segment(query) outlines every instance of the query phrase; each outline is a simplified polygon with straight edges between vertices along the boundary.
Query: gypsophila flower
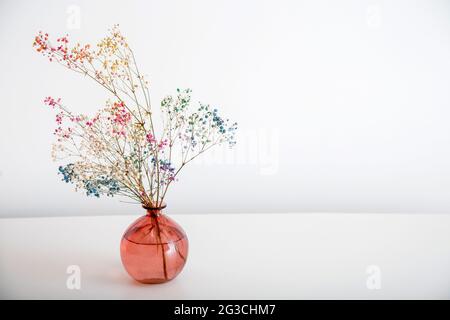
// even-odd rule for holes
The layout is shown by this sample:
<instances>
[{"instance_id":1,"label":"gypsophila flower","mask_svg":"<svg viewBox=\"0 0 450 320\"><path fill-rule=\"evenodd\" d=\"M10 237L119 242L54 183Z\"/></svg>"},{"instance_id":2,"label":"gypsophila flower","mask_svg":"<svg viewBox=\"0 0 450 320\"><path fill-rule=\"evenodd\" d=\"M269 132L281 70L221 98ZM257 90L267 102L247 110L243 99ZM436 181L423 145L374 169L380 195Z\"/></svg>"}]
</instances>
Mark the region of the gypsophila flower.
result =
<instances>
[{"instance_id":1,"label":"gypsophila flower","mask_svg":"<svg viewBox=\"0 0 450 320\"><path fill-rule=\"evenodd\" d=\"M129 197L147 206L158 205L162 203L171 184L178 179L178 174L183 167L198 156L216 145L225 144L234 147L237 123L233 123L219 115L218 110L202 103L192 112L191 107L191 89L177 89L174 96L168 95L161 101L162 129L157 132L150 103L148 82L139 69L133 52L116 24L106 36L95 45L76 43L72 45L68 35L64 35L51 42L49 35L41 31L34 37L33 48L52 62L57 63L90 79L106 89L110 96L103 107L97 108L89 115L72 113L62 102L61 98L45 97L44 104L56 110L54 135L56 140L52 147L52 158L67 164L59 166L58 171L64 181L75 185L76 190L83 189L88 196L99 197L103 195L111 196L118 195Z\"/></svg>"}]
</instances>

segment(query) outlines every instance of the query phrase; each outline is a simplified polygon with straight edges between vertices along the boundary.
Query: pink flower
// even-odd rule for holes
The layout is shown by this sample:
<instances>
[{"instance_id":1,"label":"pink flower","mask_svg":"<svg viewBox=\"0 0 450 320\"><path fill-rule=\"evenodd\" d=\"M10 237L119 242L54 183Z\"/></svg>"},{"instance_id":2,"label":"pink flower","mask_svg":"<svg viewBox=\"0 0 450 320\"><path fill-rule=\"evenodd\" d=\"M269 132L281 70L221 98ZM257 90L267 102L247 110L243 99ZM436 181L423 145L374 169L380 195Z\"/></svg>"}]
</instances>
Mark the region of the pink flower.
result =
<instances>
[{"instance_id":1,"label":"pink flower","mask_svg":"<svg viewBox=\"0 0 450 320\"><path fill-rule=\"evenodd\" d=\"M148 133L146 136L147 142L151 144L157 143L156 142L156 140L152 134Z\"/></svg>"},{"instance_id":2,"label":"pink flower","mask_svg":"<svg viewBox=\"0 0 450 320\"><path fill-rule=\"evenodd\" d=\"M61 100L61 98L56 99L56 100L53 98L49 96L44 99L44 104L48 105L49 106L54 107L60 104Z\"/></svg>"},{"instance_id":3,"label":"pink flower","mask_svg":"<svg viewBox=\"0 0 450 320\"><path fill-rule=\"evenodd\" d=\"M162 140L158 143L154 136L150 133L149 132L146 136L146 139L147 141L151 146L153 149L153 146L157 144L158 149L161 150L165 147L166 147L168 143L167 139Z\"/></svg>"},{"instance_id":4,"label":"pink flower","mask_svg":"<svg viewBox=\"0 0 450 320\"><path fill-rule=\"evenodd\" d=\"M162 150L166 145L167 147L167 139L163 140L161 140L158 145L159 150Z\"/></svg>"},{"instance_id":5,"label":"pink flower","mask_svg":"<svg viewBox=\"0 0 450 320\"><path fill-rule=\"evenodd\" d=\"M113 114L113 122L121 126L126 126L127 124L131 119L131 114L126 110L124 102L118 102L120 103L115 102L111 109L111 110Z\"/></svg>"},{"instance_id":6,"label":"pink flower","mask_svg":"<svg viewBox=\"0 0 450 320\"><path fill-rule=\"evenodd\" d=\"M64 115L61 111L60 113L56 114L56 122L59 126L60 124L61 126L62 122Z\"/></svg>"},{"instance_id":7,"label":"pink flower","mask_svg":"<svg viewBox=\"0 0 450 320\"><path fill-rule=\"evenodd\" d=\"M76 117L71 117L70 120L72 122L79 122L83 119L79 116L74 116Z\"/></svg>"}]
</instances>

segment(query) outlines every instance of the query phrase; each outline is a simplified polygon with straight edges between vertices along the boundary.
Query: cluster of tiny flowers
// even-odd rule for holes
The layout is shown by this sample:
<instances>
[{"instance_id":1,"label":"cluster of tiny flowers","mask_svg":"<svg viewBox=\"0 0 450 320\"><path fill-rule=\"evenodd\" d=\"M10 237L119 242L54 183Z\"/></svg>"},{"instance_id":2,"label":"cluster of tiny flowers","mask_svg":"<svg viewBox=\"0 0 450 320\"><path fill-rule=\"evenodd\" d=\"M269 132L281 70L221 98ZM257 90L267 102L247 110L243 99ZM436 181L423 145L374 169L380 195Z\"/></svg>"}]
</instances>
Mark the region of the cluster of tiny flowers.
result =
<instances>
[{"instance_id":1,"label":"cluster of tiny flowers","mask_svg":"<svg viewBox=\"0 0 450 320\"><path fill-rule=\"evenodd\" d=\"M59 174L63 174L63 179L61 179L67 183L72 182L73 182L75 177L74 166L72 163L65 166L59 166L59 170L58 168Z\"/></svg>"},{"instance_id":2,"label":"cluster of tiny flowers","mask_svg":"<svg viewBox=\"0 0 450 320\"><path fill-rule=\"evenodd\" d=\"M161 159L157 162L155 158L152 158L151 161L154 167L156 167L156 163L158 162L159 164L159 168L161 175L160 183L162 186L167 185L173 181L177 180L176 179L175 175L176 169L177 168L173 167L170 161L166 159Z\"/></svg>"},{"instance_id":3,"label":"cluster of tiny flowers","mask_svg":"<svg viewBox=\"0 0 450 320\"><path fill-rule=\"evenodd\" d=\"M171 183L178 180L177 175L186 164L213 146L221 144L234 145L237 124L221 117L217 109L211 109L209 105L201 104L191 111L191 89L177 89L176 94L167 96L161 101L162 125L159 132L154 128L148 88L148 82L140 72L135 60L134 54L118 27L114 26L106 37L102 39L95 46L77 44L71 45L67 35L56 39L55 44L51 42L48 33L39 32L34 38L33 47L45 57L100 84L113 98L108 99L103 107L98 108L90 115L72 113L62 102L60 98L45 97L44 104L55 110L55 126L54 133L56 140L52 147L52 159L69 164L59 166L58 171L64 182L74 184L76 189L84 189L87 195L98 197L103 194L108 196L119 195L128 197L140 202L147 206L158 204L162 202Z\"/></svg>"},{"instance_id":4,"label":"cluster of tiny flowers","mask_svg":"<svg viewBox=\"0 0 450 320\"><path fill-rule=\"evenodd\" d=\"M85 185L86 193L89 197L90 196L100 197L100 194L105 194L108 196L112 196L116 194L120 191L119 183L114 179L104 176L99 176L97 179L84 181Z\"/></svg>"},{"instance_id":5,"label":"cluster of tiny flowers","mask_svg":"<svg viewBox=\"0 0 450 320\"><path fill-rule=\"evenodd\" d=\"M55 99L49 96L44 99L44 104L45 104L51 107L55 107L56 105L60 104L61 100L61 98L59 98Z\"/></svg>"},{"instance_id":6,"label":"cluster of tiny flowers","mask_svg":"<svg viewBox=\"0 0 450 320\"><path fill-rule=\"evenodd\" d=\"M204 117L201 121L203 120L202 124L205 125L206 121L205 121L208 117L212 117L212 122L211 127L216 129L220 135L220 139L219 137L220 142L227 142L230 147L234 146L236 144L235 135L237 128L237 122L231 123L229 119L223 119L219 114L217 109L213 109L212 113L208 110L210 109L209 105L203 105L198 109L199 113L203 113Z\"/></svg>"},{"instance_id":7,"label":"cluster of tiny flowers","mask_svg":"<svg viewBox=\"0 0 450 320\"><path fill-rule=\"evenodd\" d=\"M101 175L93 179L85 179L80 181L86 191L86 195L91 196L100 197L100 194L107 194L108 196L112 196L120 191L119 183L115 179L105 176ZM59 174L63 174L63 181L67 183L76 183L78 178L76 171L76 165L72 163L68 164L68 165L59 167Z\"/></svg>"},{"instance_id":8,"label":"cluster of tiny flowers","mask_svg":"<svg viewBox=\"0 0 450 320\"><path fill-rule=\"evenodd\" d=\"M131 113L127 111L126 106L125 108L124 102L116 102L111 106L109 111L111 115L108 120L112 121L113 126L112 131L112 135L117 135L126 136L127 132L126 131L127 127L131 120Z\"/></svg>"},{"instance_id":9,"label":"cluster of tiny flowers","mask_svg":"<svg viewBox=\"0 0 450 320\"><path fill-rule=\"evenodd\" d=\"M148 146L150 150L156 149L160 151L164 150L165 146L166 148L168 144L168 140L166 139L162 139L158 142L156 138L150 133L149 132L146 136L146 141L148 142Z\"/></svg>"}]
</instances>

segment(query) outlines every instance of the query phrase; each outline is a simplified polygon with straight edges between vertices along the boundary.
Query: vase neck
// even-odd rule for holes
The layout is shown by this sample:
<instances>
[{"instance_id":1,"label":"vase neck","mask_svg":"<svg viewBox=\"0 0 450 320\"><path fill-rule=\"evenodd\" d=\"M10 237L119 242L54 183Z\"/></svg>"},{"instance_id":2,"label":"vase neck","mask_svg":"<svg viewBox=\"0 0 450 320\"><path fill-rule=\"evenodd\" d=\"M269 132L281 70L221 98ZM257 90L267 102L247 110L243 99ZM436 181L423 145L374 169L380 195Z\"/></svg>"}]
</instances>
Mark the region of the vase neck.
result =
<instances>
[{"instance_id":1,"label":"vase neck","mask_svg":"<svg viewBox=\"0 0 450 320\"><path fill-rule=\"evenodd\" d=\"M152 217L158 216L162 214L162 210L166 207L166 204L164 203L158 206L149 206L143 205L143 208L147 211L147 215L150 216L154 216Z\"/></svg>"},{"instance_id":2,"label":"vase neck","mask_svg":"<svg viewBox=\"0 0 450 320\"><path fill-rule=\"evenodd\" d=\"M146 215L148 216L155 217L159 216L163 214L161 209L145 209L147 210L147 214Z\"/></svg>"}]
</instances>

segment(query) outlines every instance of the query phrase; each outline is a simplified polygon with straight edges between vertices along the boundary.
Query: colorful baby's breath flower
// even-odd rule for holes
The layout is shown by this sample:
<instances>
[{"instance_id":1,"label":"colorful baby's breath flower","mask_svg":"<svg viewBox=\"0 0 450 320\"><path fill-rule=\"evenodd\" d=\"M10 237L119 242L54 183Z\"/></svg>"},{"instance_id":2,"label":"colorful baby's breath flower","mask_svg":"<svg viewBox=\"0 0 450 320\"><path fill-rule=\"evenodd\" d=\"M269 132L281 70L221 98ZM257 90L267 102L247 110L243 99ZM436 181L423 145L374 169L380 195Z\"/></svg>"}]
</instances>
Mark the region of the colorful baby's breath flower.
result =
<instances>
[{"instance_id":1,"label":"colorful baby's breath flower","mask_svg":"<svg viewBox=\"0 0 450 320\"><path fill-rule=\"evenodd\" d=\"M166 96L160 103L163 119L162 129L158 133L155 127L147 79L140 72L133 52L118 27L114 26L106 37L95 46L77 43L71 46L68 35L61 36L51 43L48 33L39 32L34 39L33 46L37 52L50 60L87 77L102 86L110 95L104 106L95 110L91 116L72 113L62 102L60 98L46 97L43 103L56 111L54 133L56 140L52 148L52 159L66 163L59 167L58 171L64 182L74 184L76 189L84 189L88 196L117 195L129 197L147 206L154 206L162 203L172 182L176 181L182 168L202 153L216 145L227 144L231 147L235 145L235 135L238 125L220 116L218 110L202 103L192 112L191 107L191 89L177 89L175 96Z\"/></svg>"}]
</instances>

